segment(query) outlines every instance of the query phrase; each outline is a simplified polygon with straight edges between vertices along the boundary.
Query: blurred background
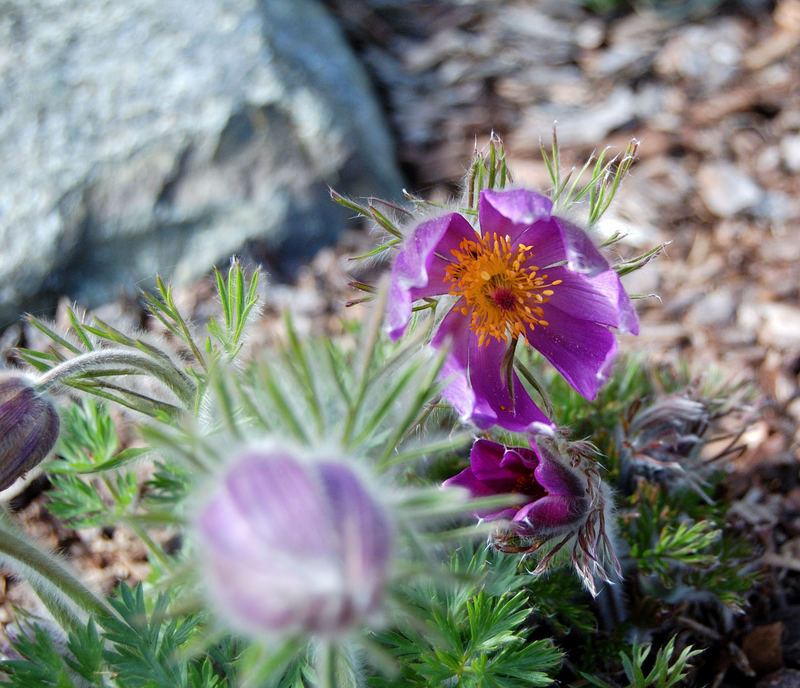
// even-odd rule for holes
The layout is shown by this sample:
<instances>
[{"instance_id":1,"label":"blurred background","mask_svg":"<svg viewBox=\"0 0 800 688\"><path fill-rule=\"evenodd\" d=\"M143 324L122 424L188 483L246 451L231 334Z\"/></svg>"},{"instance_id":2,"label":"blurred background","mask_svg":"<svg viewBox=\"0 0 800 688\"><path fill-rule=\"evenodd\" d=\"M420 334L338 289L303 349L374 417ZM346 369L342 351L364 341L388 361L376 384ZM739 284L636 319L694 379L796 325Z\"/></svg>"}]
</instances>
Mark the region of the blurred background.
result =
<instances>
[{"instance_id":1,"label":"blurred background","mask_svg":"<svg viewBox=\"0 0 800 688\"><path fill-rule=\"evenodd\" d=\"M180 285L179 299L200 320L214 308L205 274L237 252L251 265L262 264L270 276L262 334L266 341L280 329L278 313L291 303L300 329L335 332L349 297L347 257L371 247L369 236L351 214L329 201L328 186L346 195L402 200L402 188L438 201L455 197L474 147L495 131L504 139L516 183L545 191L548 181L538 150L557 120L563 167L580 164L608 144L621 153L631 136L641 140L640 158L599 230L629 234L616 250L632 255L664 241L670 244L658 261L625 279L630 293L653 295L638 302L643 335L624 344L657 360L685 360L699 374L711 368L754 381L763 414L744 439L749 449L740 467L741 497L756 527L784 525L784 542L800 571L800 476L797 469L800 404L800 0L574 0L194 0L0 0L0 351L16 345L37 346L36 332L17 320L24 310L64 321L64 305L75 300L113 322L146 327L135 289L150 286L156 272Z\"/></svg>"}]
</instances>

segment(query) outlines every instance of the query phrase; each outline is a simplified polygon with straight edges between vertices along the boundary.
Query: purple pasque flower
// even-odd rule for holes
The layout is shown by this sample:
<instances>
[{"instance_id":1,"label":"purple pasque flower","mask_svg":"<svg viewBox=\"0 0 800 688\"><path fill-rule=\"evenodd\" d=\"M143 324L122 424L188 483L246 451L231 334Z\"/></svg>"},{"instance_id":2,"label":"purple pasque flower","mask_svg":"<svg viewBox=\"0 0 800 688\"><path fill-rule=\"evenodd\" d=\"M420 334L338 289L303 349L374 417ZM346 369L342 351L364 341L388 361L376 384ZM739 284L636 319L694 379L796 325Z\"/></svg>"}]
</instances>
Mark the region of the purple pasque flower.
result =
<instances>
[{"instance_id":1,"label":"purple pasque flower","mask_svg":"<svg viewBox=\"0 0 800 688\"><path fill-rule=\"evenodd\" d=\"M596 462L593 457L596 450L589 442L568 442L555 430L548 426L531 438L531 447L509 447L484 439L475 441L470 456L470 466L455 476L445 481L444 485L465 487L476 498L507 494L519 495L521 504L499 510L477 512L476 516L481 519L498 521L500 525L491 538L493 546L502 551L529 554L540 552L542 556L533 573L538 574L548 569L559 552L568 552L573 566L591 594L597 595L596 579L612 582L612 572L619 577L621 572L614 550L611 533L613 504L609 488L601 480Z\"/></svg>"},{"instance_id":2,"label":"purple pasque flower","mask_svg":"<svg viewBox=\"0 0 800 688\"><path fill-rule=\"evenodd\" d=\"M237 630L253 634L281 635L299 633L329 635L348 630L376 612L382 600L394 538L387 515L351 468L340 459L309 460L284 449L251 448L241 452L225 471L222 480L197 515L196 527L204 578L219 614Z\"/></svg>"},{"instance_id":3,"label":"purple pasque flower","mask_svg":"<svg viewBox=\"0 0 800 688\"><path fill-rule=\"evenodd\" d=\"M6 489L17 479L42 461L53 448L58 438L60 426L59 416L53 404L47 396L35 388L33 381L21 374L3 371L0 375L0 490Z\"/></svg>"},{"instance_id":4,"label":"purple pasque flower","mask_svg":"<svg viewBox=\"0 0 800 688\"><path fill-rule=\"evenodd\" d=\"M532 423L550 422L527 394L516 374L506 366L509 340L523 339L547 358L582 396L592 399L606 379L617 350L616 338L609 328L638 333L636 313L616 273L581 228L551 214L552 201L538 194L523 189L504 191L483 190L478 209L479 231L461 214L453 213L419 223L401 248L393 265L387 317L389 334L396 340L405 331L415 300L449 294L456 299L431 341L436 348L449 342L450 350L442 372L449 382L442 394L464 418L485 429L496 423L514 432L528 429Z\"/></svg>"},{"instance_id":5,"label":"purple pasque flower","mask_svg":"<svg viewBox=\"0 0 800 688\"><path fill-rule=\"evenodd\" d=\"M512 448L480 438L474 443L470 455L470 466L457 475L445 481L444 486L460 486L468 489L473 497L492 496L502 494L518 494L523 504L499 510L479 513L480 518L490 520L505 520L516 534L527 538L542 539L573 531L585 520L589 510L586 481L557 461L553 455L537 448L516 447Z\"/></svg>"}]
</instances>

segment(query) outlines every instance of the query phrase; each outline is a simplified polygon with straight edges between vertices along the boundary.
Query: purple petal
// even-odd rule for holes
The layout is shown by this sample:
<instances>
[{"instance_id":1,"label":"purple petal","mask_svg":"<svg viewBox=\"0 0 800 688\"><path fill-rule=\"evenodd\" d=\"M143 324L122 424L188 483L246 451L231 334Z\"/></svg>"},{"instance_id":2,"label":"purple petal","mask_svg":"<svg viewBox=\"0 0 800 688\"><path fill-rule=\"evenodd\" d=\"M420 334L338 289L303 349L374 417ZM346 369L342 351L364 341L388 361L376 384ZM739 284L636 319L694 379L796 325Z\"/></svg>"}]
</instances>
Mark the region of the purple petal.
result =
<instances>
[{"instance_id":1,"label":"purple petal","mask_svg":"<svg viewBox=\"0 0 800 688\"><path fill-rule=\"evenodd\" d=\"M478 337L470 330L468 318L454 308L445 317L431 343L437 349L449 341L450 347L441 375L449 382L441 395L450 402L463 418L484 429L496 424L512 431L525 431L533 423L551 423L533 402L516 374L512 374L514 400L512 404L502 367L507 347L506 343L491 339L481 347L478 343Z\"/></svg>"},{"instance_id":2,"label":"purple petal","mask_svg":"<svg viewBox=\"0 0 800 688\"><path fill-rule=\"evenodd\" d=\"M553 294L550 298L548 304L544 305L545 320L549 319L548 308L553 307L576 318L615 327L627 332L638 333L638 320L634 309L615 271L610 269L591 277L584 274L574 272L564 267L548 269L548 277L550 281L561 280L561 284L552 287Z\"/></svg>"},{"instance_id":3,"label":"purple petal","mask_svg":"<svg viewBox=\"0 0 800 688\"><path fill-rule=\"evenodd\" d=\"M10 372L0 372L0 489L4 489L11 485L14 481L43 460L57 442L60 424L58 414L50 401L35 390L27 376Z\"/></svg>"},{"instance_id":4,"label":"purple petal","mask_svg":"<svg viewBox=\"0 0 800 688\"><path fill-rule=\"evenodd\" d=\"M581 395L588 399L594 399L600 387L606 380L617 350L616 337L605 326L574 317L554 307L549 307L545 313L549 324L528 330L527 339L531 346L540 351Z\"/></svg>"},{"instance_id":5,"label":"purple petal","mask_svg":"<svg viewBox=\"0 0 800 688\"><path fill-rule=\"evenodd\" d=\"M328 523L328 516L323 510L305 468L293 458L279 454L263 455L244 455L229 472L221 489L200 515L199 526L205 537L220 552L255 565L269 559L268 553L275 548L281 550L292 549L301 554L309 548L328 551L330 541L329 533L323 525ZM286 533L295 532L310 522L317 524L312 528L303 528L303 538L286 539Z\"/></svg>"},{"instance_id":6,"label":"purple petal","mask_svg":"<svg viewBox=\"0 0 800 688\"><path fill-rule=\"evenodd\" d=\"M469 466L456 475L444 481L443 485L447 487L461 487L467 489L472 497L492 496L498 493L493 490L483 482L476 477L471 466Z\"/></svg>"},{"instance_id":7,"label":"purple petal","mask_svg":"<svg viewBox=\"0 0 800 688\"><path fill-rule=\"evenodd\" d=\"M513 466L519 467L517 472L522 472L527 473L534 470L540 464L540 459L536 450L523 447L507 448L500 463L500 467Z\"/></svg>"},{"instance_id":8,"label":"purple petal","mask_svg":"<svg viewBox=\"0 0 800 688\"><path fill-rule=\"evenodd\" d=\"M535 223L549 219L553 203L547 198L531 191L520 189L505 191L493 191L488 189L481 192L479 206L479 219L482 234L492 233L502 236L509 235L513 244L519 235Z\"/></svg>"},{"instance_id":9,"label":"purple petal","mask_svg":"<svg viewBox=\"0 0 800 688\"><path fill-rule=\"evenodd\" d=\"M583 497L585 493L585 487L575 473L569 470L555 459L547 450L542 449L542 460L534 471L537 482L541 485L552 495L571 497Z\"/></svg>"},{"instance_id":10,"label":"purple petal","mask_svg":"<svg viewBox=\"0 0 800 688\"><path fill-rule=\"evenodd\" d=\"M10 434L28 415L36 402L36 391L20 377L13 377L9 376L5 379L0 380L0 426L6 435Z\"/></svg>"},{"instance_id":11,"label":"purple petal","mask_svg":"<svg viewBox=\"0 0 800 688\"><path fill-rule=\"evenodd\" d=\"M304 558L302 567L297 566L296 561L287 561L278 550L268 561L254 565L244 560L216 556L207 562L208 569L205 573L213 584L211 591L216 599L220 612L234 619L236 625L261 633L272 630L293 630L303 625L303 612L312 597L322 597L320 604L331 610L341 606L341 601L334 598L324 589L338 585L339 572L330 566L330 561L314 552L310 552Z\"/></svg>"},{"instance_id":12,"label":"purple petal","mask_svg":"<svg viewBox=\"0 0 800 688\"><path fill-rule=\"evenodd\" d=\"M467 363L469 355L469 324L465 317L453 309L446 315L431 342L432 346L439 347L445 344L449 346L448 354L444 362L439 376L447 382L443 394L463 418L471 417L475 407L475 394L472 389L467 370Z\"/></svg>"},{"instance_id":13,"label":"purple petal","mask_svg":"<svg viewBox=\"0 0 800 688\"><path fill-rule=\"evenodd\" d=\"M511 521L522 526L524 534L534 536L545 536L564 530L586 516L588 504L586 498L572 498L551 495L540 499L521 508Z\"/></svg>"},{"instance_id":14,"label":"purple petal","mask_svg":"<svg viewBox=\"0 0 800 688\"><path fill-rule=\"evenodd\" d=\"M373 591L384 578L393 540L391 528L385 515L366 491L350 468L335 462L320 463L319 471L326 498L326 504L329 518L338 520L336 531L342 560L346 569L345 579L354 593ZM355 606L362 608L369 605L369 600L363 600Z\"/></svg>"},{"instance_id":15,"label":"purple petal","mask_svg":"<svg viewBox=\"0 0 800 688\"><path fill-rule=\"evenodd\" d=\"M612 277L608 277L608 282L607 286L610 293L614 292L614 287L616 287L617 310L619 311L620 315L618 328L623 332L627 332L634 335L639 335L639 325L638 316L631 300L614 269L609 272L616 278L616 281L612 281Z\"/></svg>"},{"instance_id":16,"label":"purple petal","mask_svg":"<svg viewBox=\"0 0 800 688\"><path fill-rule=\"evenodd\" d=\"M529 468L524 465L519 455L512 450L507 450L503 445L485 440L479 439L474 443L470 456L470 463L472 471L475 477L490 489L493 494L502 494L513 490L520 476L528 474L532 471L533 467Z\"/></svg>"},{"instance_id":17,"label":"purple petal","mask_svg":"<svg viewBox=\"0 0 800 688\"><path fill-rule=\"evenodd\" d=\"M561 218L555 218L557 223L560 227L563 236L569 267L574 271L590 275L595 275L609 269L608 261L599 251L586 231Z\"/></svg>"},{"instance_id":18,"label":"purple petal","mask_svg":"<svg viewBox=\"0 0 800 688\"><path fill-rule=\"evenodd\" d=\"M396 340L401 336L409 320L413 302L421 298L448 293L449 287L444 281L445 268L451 257L451 251L457 248L463 238L473 239L477 236L469 222L461 215L454 213L423 222L417 226L403 244L395 259L392 269L391 284L387 307L387 329L391 337Z\"/></svg>"},{"instance_id":19,"label":"purple petal","mask_svg":"<svg viewBox=\"0 0 800 688\"><path fill-rule=\"evenodd\" d=\"M516 244L524 244L533 248L530 261L541 269L554 264L561 263L567 260L567 255L564 238L559 225L553 217L539 221L527 228L516 237ZM546 274L551 275L549 269Z\"/></svg>"},{"instance_id":20,"label":"purple petal","mask_svg":"<svg viewBox=\"0 0 800 688\"><path fill-rule=\"evenodd\" d=\"M479 472L486 473L490 473L498 469L500 465L506 450L505 445L484 439L478 439L473 444L470 454L470 463L471 467Z\"/></svg>"},{"instance_id":21,"label":"purple petal","mask_svg":"<svg viewBox=\"0 0 800 688\"><path fill-rule=\"evenodd\" d=\"M490 479L486 481L480 480L476 477L472 465L456 475L444 481L442 486L449 487L462 487L468 489L472 498L489 497L509 493L516 479L501 481L496 484ZM502 508L493 510L488 509L477 510L473 513L475 517L491 520L502 519L511 519L516 512L516 507Z\"/></svg>"}]
</instances>

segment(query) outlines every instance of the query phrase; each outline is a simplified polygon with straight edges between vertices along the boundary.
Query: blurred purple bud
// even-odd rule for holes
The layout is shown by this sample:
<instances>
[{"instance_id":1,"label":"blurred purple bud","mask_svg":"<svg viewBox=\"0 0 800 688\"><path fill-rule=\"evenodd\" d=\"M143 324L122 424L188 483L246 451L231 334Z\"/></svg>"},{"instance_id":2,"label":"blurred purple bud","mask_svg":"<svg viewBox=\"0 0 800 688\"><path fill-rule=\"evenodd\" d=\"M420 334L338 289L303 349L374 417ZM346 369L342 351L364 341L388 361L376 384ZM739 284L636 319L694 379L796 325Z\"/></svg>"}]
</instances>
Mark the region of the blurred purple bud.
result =
<instances>
[{"instance_id":1,"label":"blurred purple bud","mask_svg":"<svg viewBox=\"0 0 800 688\"><path fill-rule=\"evenodd\" d=\"M244 451L228 468L221 483L198 515L197 528L207 583L220 613L235 628L255 634L333 634L353 627L378 610L382 600L393 539L388 517L347 464L336 460L305 461L284 450L252 449Z\"/></svg>"},{"instance_id":2,"label":"blurred purple bud","mask_svg":"<svg viewBox=\"0 0 800 688\"><path fill-rule=\"evenodd\" d=\"M60 424L58 413L49 399L35 389L31 380L22 374L3 371L0 375L0 490L7 488L19 477L38 464L44 459L54 446L58 437Z\"/></svg>"}]
</instances>

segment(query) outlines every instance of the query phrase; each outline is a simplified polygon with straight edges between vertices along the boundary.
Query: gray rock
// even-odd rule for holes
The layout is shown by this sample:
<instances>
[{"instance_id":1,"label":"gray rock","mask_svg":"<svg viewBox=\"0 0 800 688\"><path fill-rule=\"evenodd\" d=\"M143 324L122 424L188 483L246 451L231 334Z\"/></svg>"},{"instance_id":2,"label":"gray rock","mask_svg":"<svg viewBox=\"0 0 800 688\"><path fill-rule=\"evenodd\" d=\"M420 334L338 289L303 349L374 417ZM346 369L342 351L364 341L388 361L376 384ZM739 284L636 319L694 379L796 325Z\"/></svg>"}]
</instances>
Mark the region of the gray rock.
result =
<instances>
[{"instance_id":1,"label":"gray rock","mask_svg":"<svg viewBox=\"0 0 800 688\"><path fill-rule=\"evenodd\" d=\"M232 253L249 247L259 257L267 256L288 271L323 244L332 242L349 214L328 200L328 184L347 194L396 196L402 185L389 134L365 76L332 19L316 0L205 0L199 4L175 0L109 0L101 4L75 0L6 0L0 8L0 237L4 259L0 264L0 324L14 320L19 310L48 307L48 296L64 292L90 306L110 299L123 286L138 285L158 272L179 282L196 276Z\"/></svg>"},{"instance_id":2,"label":"gray rock","mask_svg":"<svg viewBox=\"0 0 800 688\"><path fill-rule=\"evenodd\" d=\"M741 328L755 332L759 342L763 345L781 349L787 349L796 350L800 345L800 308L785 303L772 302L768 303L744 303L737 309L737 321Z\"/></svg>"},{"instance_id":3,"label":"gray rock","mask_svg":"<svg viewBox=\"0 0 800 688\"><path fill-rule=\"evenodd\" d=\"M629 15L611 23L608 32L608 47L589 53L584 60L584 65L589 74L595 77L613 77L618 82L622 80L634 80L651 72L653 62L663 42L666 33L675 23L667 17L665 13L645 10Z\"/></svg>"},{"instance_id":4,"label":"gray rock","mask_svg":"<svg viewBox=\"0 0 800 688\"><path fill-rule=\"evenodd\" d=\"M800 216L800 206L793 197L780 191L771 191L764 194L757 204L753 209L754 214L765 218L776 224L784 223Z\"/></svg>"},{"instance_id":5,"label":"gray rock","mask_svg":"<svg viewBox=\"0 0 800 688\"><path fill-rule=\"evenodd\" d=\"M795 173L800 173L800 134L790 134L783 137L780 143L780 153L784 163L789 171Z\"/></svg>"},{"instance_id":6,"label":"gray rock","mask_svg":"<svg viewBox=\"0 0 800 688\"><path fill-rule=\"evenodd\" d=\"M731 217L742 211L757 206L764 196L763 190L743 171L728 162L703 164L699 169L697 175L698 190L701 197L711 212L720 217Z\"/></svg>"},{"instance_id":7,"label":"gray rock","mask_svg":"<svg viewBox=\"0 0 800 688\"><path fill-rule=\"evenodd\" d=\"M503 47L499 57L515 70L531 64L540 65L557 65L571 62L577 49L574 24L547 14L542 6L532 3L508 6L503 12L497 14L495 23L487 29Z\"/></svg>"},{"instance_id":8,"label":"gray rock","mask_svg":"<svg viewBox=\"0 0 800 688\"><path fill-rule=\"evenodd\" d=\"M730 18L723 18L706 25L688 25L667 42L656 61L656 68L660 74L670 77L681 77L693 80L703 93L709 93L717 90L737 76L739 63L742 57L746 36L742 24Z\"/></svg>"},{"instance_id":9,"label":"gray rock","mask_svg":"<svg viewBox=\"0 0 800 688\"><path fill-rule=\"evenodd\" d=\"M561 145L595 145L606 138L610 132L620 127L633 119L636 106L636 97L630 89L621 86L616 88L603 100L599 100L589 107L564 106L553 104L546 104L526 108L518 129L510 139L512 147L519 142L520 148L524 145L519 139L537 140L541 133L552 129L553 123L557 121L558 138Z\"/></svg>"},{"instance_id":10,"label":"gray rock","mask_svg":"<svg viewBox=\"0 0 800 688\"><path fill-rule=\"evenodd\" d=\"M602 44L605 37L605 23L598 18L593 18L581 22L576 28L575 33L575 40L579 47L588 50L599 48Z\"/></svg>"},{"instance_id":11,"label":"gray rock","mask_svg":"<svg viewBox=\"0 0 800 688\"><path fill-rule=\"evenodd\" d=\"M632 80L646 74L650 71L656 50L655 46L635 42L631 43L614 45L605 50L600 50L587 57L584 61L587 72L596 78L613 77L619 80Z\"/></svg>"},{"instance_id":12,"label":"gray rock","mask_svg":"<svg viewBox=\"0 0 800 688\"><path fill-rule=\"evenodd\" d=\"M714 327L726 325L734 319L738 303L738 298L731 287L724 286L709 293L693 304L689 311L688 316L692 322L704 327Z\"/></svg>"}]
</instances>

